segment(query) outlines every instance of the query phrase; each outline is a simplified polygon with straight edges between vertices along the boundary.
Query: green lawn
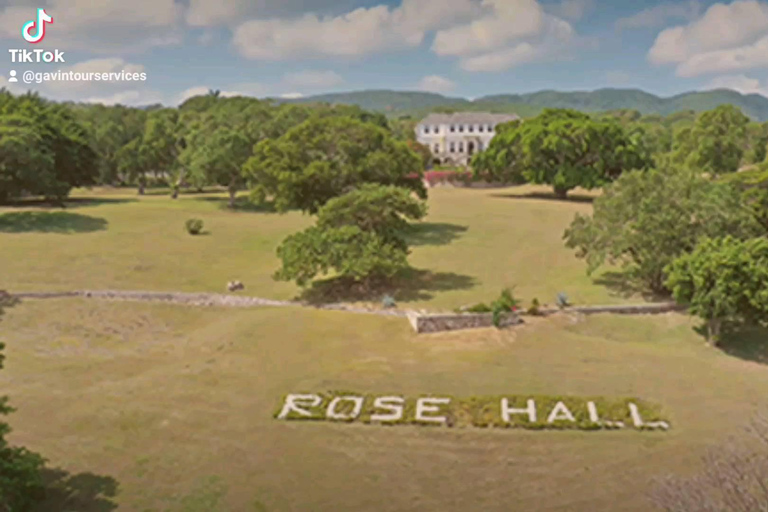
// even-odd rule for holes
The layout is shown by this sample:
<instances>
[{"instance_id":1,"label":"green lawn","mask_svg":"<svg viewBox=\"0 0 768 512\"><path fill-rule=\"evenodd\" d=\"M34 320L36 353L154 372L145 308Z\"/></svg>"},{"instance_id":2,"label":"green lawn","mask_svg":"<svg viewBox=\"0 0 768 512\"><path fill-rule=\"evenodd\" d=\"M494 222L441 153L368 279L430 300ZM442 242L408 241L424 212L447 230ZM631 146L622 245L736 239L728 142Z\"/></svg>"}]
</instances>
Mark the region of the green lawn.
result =
<instances>
[{"instance_id":1,"label":"green lawn","mask_svg":"<svg viewBox=\"0 0 768 512\"><path fill-rule=\"evenodd\" d=\"M766 367L705 346L689 318L674 314L651 317L595 316L576 324L563 317L535 320L516 330L487 330L416 336L402 319L293 308L241 310L199 309L159 304L113 303L79 299L58 299L26 302L9 309L0 324L0 338L8 344L6 369L0 372L0 387L19 408L10 418L15 430L10 440L40 452L67 473L68 492L79 490L82 500L69 508L55 498L44 510L110 511L109 502L127 511L509 511L646 511L650 477L694 470L705 447L722 442L746 423L768 391ZM660 404L673 424L670 432L545 432L351 425L275 421L272 417L284 393L335 389L380 393L472 395L549 394L636 396ZM93 496L116 483L119 492L114 498ZM227 224L211 213L213 227ZM118 211L105 205L103 215Z\"/></svg>"},{"instance_id":2,"label":"green lawn","mask_svg":"<svg viewBox=\"0 0 768 512\"><path fill-rule=\"evenodd\" d=\"M132 190L106 192L98 190L77 192L66 210L31 207L0 208L0 266L3 270L1 286L13 291L69 290L74 289L132 289L224 292L227 281L238 279L246 284L246 294L278 299L293 299L299 291L293 284L276 282L270 277L279 264L275 254L276 247L289 234L310 225L312 218L295 213L283 215L250 211L226 211L223 194L185 195L174 201L164 195L137 196ZM405 306L450 309L473 302L493 300L503 286L516 286L516 293L528 301L537 296L542 303L552 303L557 292L565 292L574 303L611 303L625 300L585 275L585 265L563 246L562 234L576 212L588 213L592 206L583 200L563 202L533 195L546 189L531 187L485 190L439 188L430 191L430 214L414 236L411 263L423 272L408 281L396 297ZM189 217L203 218L207 235L190 237L182 227Z\"/></svg>"}]
</instances>

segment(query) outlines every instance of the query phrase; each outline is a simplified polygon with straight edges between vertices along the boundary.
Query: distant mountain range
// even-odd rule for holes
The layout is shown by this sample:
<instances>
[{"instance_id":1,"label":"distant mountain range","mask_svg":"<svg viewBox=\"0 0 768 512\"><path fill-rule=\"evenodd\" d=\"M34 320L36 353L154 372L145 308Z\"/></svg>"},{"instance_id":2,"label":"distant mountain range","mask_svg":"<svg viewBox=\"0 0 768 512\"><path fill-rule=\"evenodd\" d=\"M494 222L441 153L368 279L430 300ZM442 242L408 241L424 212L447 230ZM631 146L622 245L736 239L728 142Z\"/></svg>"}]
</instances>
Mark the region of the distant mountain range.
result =
<instances>
[{"instance_id":1,"label":"distant mountain range","mask_svg":"<svg viewBox=\"0 0 768 512\"><path fill-rule=\"evenodd\" d=\"M471 100L423 92L380 90L368 90L318 95L295 99L283 99L278 101L303 103L316 102L357 105L367 110L383 112L392 115L404 115L421 116L433 111L450 111L477 110L508 113L513 112L524 117L535 115L544 108L570 108L587 112L596 112L621 109L633 109L645 114L656 114L665 115L684 110L705 111L724 104L734 104L754 120L762 122L768 121L768 98L757 94L742 94L733 90L723 89L685 93L665 98L636 89L601 89L589 92L561 92L550 90L524 94L508 94L487 96Z\"/></svg>"}]
</instances>

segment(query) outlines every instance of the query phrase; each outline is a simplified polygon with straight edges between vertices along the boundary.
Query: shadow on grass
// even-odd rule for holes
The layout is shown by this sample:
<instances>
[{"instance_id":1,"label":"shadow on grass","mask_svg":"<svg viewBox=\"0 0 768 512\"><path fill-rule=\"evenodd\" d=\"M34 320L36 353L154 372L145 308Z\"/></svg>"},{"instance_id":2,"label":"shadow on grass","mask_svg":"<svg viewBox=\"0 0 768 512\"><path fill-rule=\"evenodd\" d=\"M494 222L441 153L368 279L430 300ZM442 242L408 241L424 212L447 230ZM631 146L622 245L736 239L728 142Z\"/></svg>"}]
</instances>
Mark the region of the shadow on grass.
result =
<instances>
[{"instance_id":1,"label":"shadow on grass","mask_svg":"<svg viewBox=\"0 0 768 512\"><path fill-rule=\"evenodd\" d=\"M257 204L250 201L248 197L236 197L234 208L229 208L229 202L227 197L201 197L199 198L195 198L196 201L201 201L216 204L219 209L229 211L235 211L261 213L275 213L276 209L273 203L270 202L262 204Z\"/></svg>"},{"instance_id":2,"label":"shadow on grass","mask_svg":"<svg viewBox=\"0 0 768 512\"><path fill-rule=\"evenodd\" d=\"M511 199L519 199L523 200L527 199L546 200L562 202L581 203L593 203L595 198L591 196L582 194L570 194L565 198L558 197L552 192L531 192L524 194L490 194L491 197Z\"/></svg>"},{"instance_id":3,"label":"shadow on grass","mask_svg":"<svg viewBox=\"0 0 768 512\"><path fill-rule=\"evenodd\" d=\"M64 470L47 468L42 471L45 484L45 498L38 504L32 508L32 512L109 512L117 509L118 505L112 500L117 494L119 484L113 477L96 475L91 473L83 473L72 475Z\"/></svg>"},{"instance_id":4,"label":"shadow on grass","mask_svg":"<svg viewBox=\"0 0 768 512\"><path fill-rule=\"evenodd\" d=\"M28 212L11 212L0 215L0 233L23 233L28 232L73 234L100 231L107 229L108 223L106 219L73 213L58 211L53 212L43 211L30 211Z\"/></svg>"},{"instance_id":5,"label":"shadow on grass","mask_svg":"<svg viewBox=\"0 0 768 512\"><path fill-rule=\"evenodd\" d=\"M315 282L300 295L298 299L314 304L322 304L338 302L381 301L384 295L390 295L398 302L408 302L428 300L434 297L434 292L471 289L478 283L474 277L450 272L434 272L417 269L407 269L388 282L375 285L366 288L350 279L342 278L332 278Z\"/></svg>"},{"instance_id":6,"label":"shadow on grass","mask_svg":"<svg viewBox=\"0 0 768 512\"><path fill-rule=\"evenodd\" d=\"M92 207L96 206L120 204L136 202L136 199L126 198L102 197L74 197L66 199L62 205L54 205L50 202L38 198L32 199L23 199L10 202L1 206L13 208L41 207L45 208L68 209L74 209L84 207Z\"/></svg>"},{"instance_id":7,"label":"shadow on grass","mask_svg":"<svg viewBox=\"0 0 768 512\"><path fill-rule=\"evenodd\" d=\"M768 365L768 328L754 325L747 325L727 324L723 325L717 347L725 353L738 358L749 361ZM704 325L693 329L706 340L706 326Z\"/></svg>"},{"instance_id":8,"label":"shadow on grass","mask_svg":"<svg viewBox=\"0 0 768 512\"><path fill-rule=\"evenodd\" d=\"M409 246L441 245L447 245L457 239L468 230L468 227L449 223L436 223L425 222L421 223L416 223L411 225L411 230L407 236L407 241Z\"/></svg>"},{"instance_id":9,"label":"shadow on grass","mask_svg":"<svg viewBox=\"0 0 768 512\"><path fill-rule=\"evenodd\" d=\"M629 271L608 271L593 279L594 284L606 287L612 295L624 298L639 297L650 302L665 302L671 300L669 296L653 292L636 279Z\"/></svg>"}]
</instances>

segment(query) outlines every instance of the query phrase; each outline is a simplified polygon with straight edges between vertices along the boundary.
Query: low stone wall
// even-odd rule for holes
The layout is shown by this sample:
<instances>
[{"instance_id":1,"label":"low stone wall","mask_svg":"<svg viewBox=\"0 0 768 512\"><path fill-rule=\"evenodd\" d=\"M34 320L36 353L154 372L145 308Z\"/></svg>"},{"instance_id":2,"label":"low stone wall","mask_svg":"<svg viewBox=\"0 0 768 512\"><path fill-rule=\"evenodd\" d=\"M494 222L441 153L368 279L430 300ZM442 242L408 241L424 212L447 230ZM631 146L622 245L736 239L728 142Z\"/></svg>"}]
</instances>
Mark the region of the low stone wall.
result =
<instances>
[{"instance_id":1,"label":"low stone wall","mask_svg":"<svg viewBox=\"0 0 768 512\"><path fill-rule=\"evenodd\" d=\"M595 306L573 306L562 309L554 308L547 309L542 311L544 315L559 313L559 312L589 314L609 313L616 314L629 314L633 315L644 314L659 314L677 311L682 311L686 309L685 307L673 302L666 302L664 303L645 304L633 305L617 305Z\"/></svg>"},{"instance_id":2,"label":"low stone wall","mask_svg":"<svg viewBox=\"0 0 768 512\"><path fill-rule=\"evenodd\" d=\"M467 313L465 314L429 314L425 315L415 314L409 314L408 319L416 333L427 333L493 327L493 315L490 313L476 314ZM518 315L508 314L503 317L501 323L501 327L520 324L522 320Z\"/></svg>"},{"instance_id":3,"label":"low stone wall","mask_svg":"<svg viewBox=\"0 0 768 512\"><path fill-rule=\"evenodd\" d=\"M423 314L409 313L407 318L416 333L427 333L493 327L492 313L485 313L475 314L471 313L455 314ZM602 313L635 315L644 314L659 314L685 310L685 308L675 303L660 303L656 304L626 305L592 306L569 307L562 309L556 308L542 309L540 313L544 316L560 313L597 314ZM524 321L516 315L507 315L500 325L504 326L517 325Z\"/></svg>"}]
</instances>

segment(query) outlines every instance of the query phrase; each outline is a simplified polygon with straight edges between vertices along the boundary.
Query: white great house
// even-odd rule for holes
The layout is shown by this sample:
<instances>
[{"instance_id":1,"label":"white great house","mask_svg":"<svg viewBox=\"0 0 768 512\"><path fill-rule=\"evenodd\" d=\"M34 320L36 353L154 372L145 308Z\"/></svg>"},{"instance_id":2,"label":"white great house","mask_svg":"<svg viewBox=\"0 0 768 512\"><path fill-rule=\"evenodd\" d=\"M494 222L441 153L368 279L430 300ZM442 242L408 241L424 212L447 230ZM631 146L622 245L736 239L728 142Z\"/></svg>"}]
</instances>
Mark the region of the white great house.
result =
<instances>
[{"instance_id":1,"label":"white great house","mask_svg":"<svg viewBox=\"0 0 768 512\"><path fill-rule=\"evenodd\" d=\"M475 112L462 112L450 114L430 114L417 125L416 130L417 141L429 148L436 162L447 164L467 165L472 155L487 148L495 134L497 125L520 119L516 114L499 114Z\"/></svg>"}]
</instances>

